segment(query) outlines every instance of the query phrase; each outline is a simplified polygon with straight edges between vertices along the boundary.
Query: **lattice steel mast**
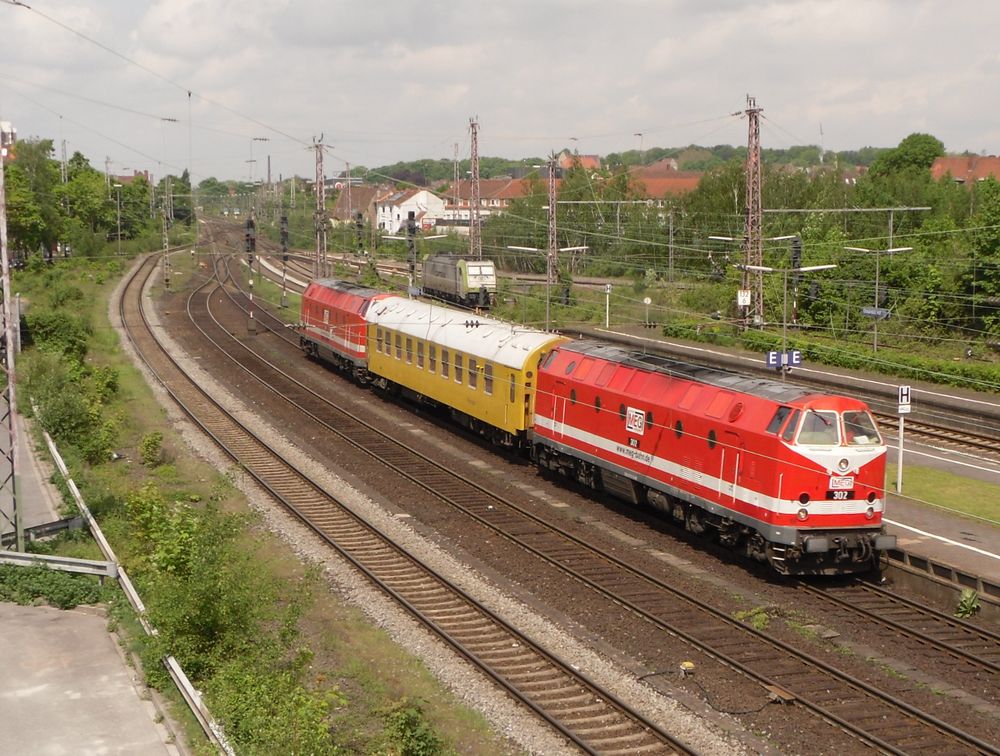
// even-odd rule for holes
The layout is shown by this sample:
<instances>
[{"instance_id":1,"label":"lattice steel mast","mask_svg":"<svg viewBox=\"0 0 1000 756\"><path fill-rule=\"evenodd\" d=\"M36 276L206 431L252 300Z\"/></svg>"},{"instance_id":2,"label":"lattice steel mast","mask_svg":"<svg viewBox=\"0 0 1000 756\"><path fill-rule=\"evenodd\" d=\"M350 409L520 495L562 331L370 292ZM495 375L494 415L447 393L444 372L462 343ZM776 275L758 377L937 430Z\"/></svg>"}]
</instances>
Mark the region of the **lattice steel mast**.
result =
<instances>
[{"instance_id":1,"label":"lattice steel mast","mask_svg":"<svg viewBox=\"0 0 1000 756\"><path fill-rule=\"evenodd\" d=\"M314 138L313 148L315 152L315 203L314 220L316 240L316 261L313 274L318 278L327 275L327 264L326 253L327 249L326 228L327 224L325 212L326 204L323 159L323 150L325 146L322 142L323 136L322 133L318 141Z\"/></svg>"},{"instance_id":2,"label":"lattice steel mast","mask_svg":"<svg viewBox=\"0 0 1000 756\"><path fill-rule=\"evenodd\" d=\"M478 141L478 121L474 118L470 118L471 144L471 172L470 227L470 255L476 259L482 259L482 245L480 231L480 200Z\"/></svg>"},{"instance_id":3,"label":"lattice steel mast","mask_svg":"<svg viewBox=\"0 0 1000 756\"><path fill-rule=\"evenodd\" d=\"M759 115L763 108L756 107L755 98L747 95L747 108L745 112L748 119L748 146L746 164L746 198L744 244L744 260L746 266L762 266L762 213ZM745 325L761 326L763 322L763 273L758 270L749 270L744 268L742 275L742 289L751 291L751 301Z\"/></svg>"},{"instance_id":4,"label":"lattice steel mast","mask_svg":"<svg viewBox=\"0 0 1000 756\"><path fill-rule=\"evenodd\" d=\"M3 394L0 400L0 413L7 438L3 450L5 463L0 471L0 499L5 505L9 494L10 508L0 510L0 530L6 531L9 524L14 534L14 548L18 551L24 551L24 531L16 494L16 473L17 439L15 417L15 383L14 360L16 348L12 307L10 292L10 264L7 241L6 206L3 159L6 149L0 136L0 271L2 290L2 303L5 382Z\"/></svg>"}]
</instances>

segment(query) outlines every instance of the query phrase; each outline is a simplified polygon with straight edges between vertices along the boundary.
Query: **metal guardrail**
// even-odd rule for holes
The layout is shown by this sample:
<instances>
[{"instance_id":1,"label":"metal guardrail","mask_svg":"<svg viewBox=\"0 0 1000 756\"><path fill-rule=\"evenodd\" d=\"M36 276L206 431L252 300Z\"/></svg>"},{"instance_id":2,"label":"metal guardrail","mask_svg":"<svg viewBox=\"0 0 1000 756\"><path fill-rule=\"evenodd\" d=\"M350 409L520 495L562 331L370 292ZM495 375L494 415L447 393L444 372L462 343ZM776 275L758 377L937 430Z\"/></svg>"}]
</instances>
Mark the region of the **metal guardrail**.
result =
<instances>
[{"instance_id":1,"label":"metal guardrail","mask_svg":"<svg viewBox=\"0 0 1000 756\"><path fill-rule=\"evenodd\" d=\"M29 567L35 566L82 574L94 575L102 578L118 578L119 568L116 562L95 560L49 555L8 551L1 551L0 556L0 564L10 564Z\"/></svg>"},{"instance_id":2,"label":"metal guardrail","mask_svg":"<svg viewBox=\"0 0 1000 756\"><path fill-rule=\"evenodd\" d=\"M83 517L77 517L64 518L39 525L24 528L24 536L27 541L34 541L49 536L66 529L73 530L80 529L84 524ZM16 545L16 534L11 532L0 534L0 547L7 548Z\"/></svg>"}]
</instances>

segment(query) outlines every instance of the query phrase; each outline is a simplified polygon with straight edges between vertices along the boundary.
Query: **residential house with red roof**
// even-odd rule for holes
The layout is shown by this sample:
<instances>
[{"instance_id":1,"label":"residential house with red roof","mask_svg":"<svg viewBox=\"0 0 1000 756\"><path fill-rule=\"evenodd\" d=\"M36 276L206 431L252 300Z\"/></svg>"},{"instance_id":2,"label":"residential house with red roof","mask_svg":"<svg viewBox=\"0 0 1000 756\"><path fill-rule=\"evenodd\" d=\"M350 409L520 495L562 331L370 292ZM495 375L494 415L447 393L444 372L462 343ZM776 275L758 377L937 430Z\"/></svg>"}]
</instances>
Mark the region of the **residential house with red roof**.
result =
<instances>
[{"instance_id":1,"label":"residential house with red roof","mask_svg":"<svg viewBox=\"0 0 1000 756\"><path fill-rule=\"evenodd\" d=\"M994 156L962 155L960 156L946 156L936 158L931 167L932 177L936 180L949 176L957 183L969 185L977 181L981 181L991 177L1000 181L1000 157Z\"/></svg>"}]
</instances>

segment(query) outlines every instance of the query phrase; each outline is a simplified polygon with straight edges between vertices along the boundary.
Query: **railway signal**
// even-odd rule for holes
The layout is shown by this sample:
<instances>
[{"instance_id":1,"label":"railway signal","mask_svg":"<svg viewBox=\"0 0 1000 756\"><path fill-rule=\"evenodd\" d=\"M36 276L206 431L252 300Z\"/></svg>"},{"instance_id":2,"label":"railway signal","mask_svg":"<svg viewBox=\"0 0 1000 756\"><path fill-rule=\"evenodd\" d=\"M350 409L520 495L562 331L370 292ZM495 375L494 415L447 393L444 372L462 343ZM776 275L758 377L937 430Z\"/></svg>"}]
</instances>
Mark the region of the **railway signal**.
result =
<instances>
[{"instance_id":1,"label":"railway signal","mask_svg":"<svg viewBox=\"0 0 1000 756\"><path fill-rule=\"evenodd\" d=\"M897 479L896 488L897 494L902 494L903 449L903 444L905 421L905 415L911 412L911 386L898 386L898 409L899 419L898 440L897 463Z\"/></svg>"}]
</instances>

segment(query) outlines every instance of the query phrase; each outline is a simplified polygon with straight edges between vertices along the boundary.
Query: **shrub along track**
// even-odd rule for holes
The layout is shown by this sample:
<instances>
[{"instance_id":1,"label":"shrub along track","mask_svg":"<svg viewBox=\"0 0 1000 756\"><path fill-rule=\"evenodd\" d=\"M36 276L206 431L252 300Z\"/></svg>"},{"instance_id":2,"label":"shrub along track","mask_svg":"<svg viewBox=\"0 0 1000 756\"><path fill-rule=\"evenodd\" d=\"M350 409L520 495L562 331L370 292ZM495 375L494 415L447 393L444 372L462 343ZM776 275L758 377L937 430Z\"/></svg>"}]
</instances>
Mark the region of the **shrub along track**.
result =
<instances>
[{"instance_id":1,"label":"shrub along track","mask_svg":"<svg viewBox=\"0 0 1000 756\"><path fill-rule=\"evenodd\" d=\"M683 743L511 627L485 607L388 540L302 474L203 392L157 341L143 311L141 293L145 282L155 267L157 257L151 256L137 269L125 287L119 307L129 338L143 361L187 415L272 496L300 518L342 556L440 638L581 749L595 753L691 753ZM210 280L191 295L189 308L202 311L218 284Z\"/></svg>"},{"instance_id":2,"label":"shrub along track","mask_svg":"<svg viewBox=\"0 0 1000 756\"><path fill-rule=\"evenodd\" d=\"M372 457L493 531L573 577L607 599L766 686L778 698L794 701L871 745L892 752L905 752L918 748L972 753L995 752L990 745L856 678L839 671L819 659L735 621L714 608L597 549L553 525L431 461L402 442L382 436L349 413L318 396L231 338L226 328L202 314L191 313L208 337L250 374L314 419L323 414L328 432L349 438ZM278 329L281 338L293 339L284 327Z\"/></svg>"}]
</instances>

